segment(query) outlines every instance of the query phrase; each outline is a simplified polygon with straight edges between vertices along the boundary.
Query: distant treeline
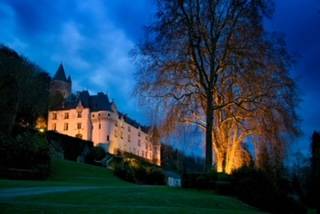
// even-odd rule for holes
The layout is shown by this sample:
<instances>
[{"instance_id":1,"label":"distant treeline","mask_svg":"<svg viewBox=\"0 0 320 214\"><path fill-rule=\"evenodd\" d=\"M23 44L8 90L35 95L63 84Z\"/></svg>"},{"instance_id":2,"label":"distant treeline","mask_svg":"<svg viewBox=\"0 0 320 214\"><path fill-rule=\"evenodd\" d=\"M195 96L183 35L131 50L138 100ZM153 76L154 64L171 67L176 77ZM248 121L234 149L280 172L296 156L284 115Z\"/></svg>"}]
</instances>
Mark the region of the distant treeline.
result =
<instances>
[{"instance_id":1,"label":"distant treeline","mask_svg":"<svg viewBox=\"0 0 320 214\"><path fill-rule=\"evenodd\" d=\"M180 173L191 172L198 172L203 171L204 167L204 159L200 157L196 156L190 156L185 154L184 152L177 149L172 146L173 145L162 144L161 147L161 166L166 170L172 171L176 171Z\"/></svg>"}]
</instances>

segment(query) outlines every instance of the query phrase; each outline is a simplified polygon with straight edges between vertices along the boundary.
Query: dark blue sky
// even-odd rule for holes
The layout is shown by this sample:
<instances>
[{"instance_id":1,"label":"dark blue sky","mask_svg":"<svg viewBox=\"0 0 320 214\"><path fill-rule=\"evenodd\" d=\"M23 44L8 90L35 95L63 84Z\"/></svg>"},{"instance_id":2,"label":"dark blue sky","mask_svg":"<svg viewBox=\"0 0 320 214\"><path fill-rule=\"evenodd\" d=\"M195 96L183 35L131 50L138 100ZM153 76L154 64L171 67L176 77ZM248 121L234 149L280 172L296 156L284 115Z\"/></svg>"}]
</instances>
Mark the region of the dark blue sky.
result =
<instances>
[{"instance_id":1,"label":"dark blue sky","mask_svg":"<svg viewBox=\"0 0 320 214\"><path fill-rule=\"evenodd\" d=\"M142 122L147 122L147 110L140 108L131 92L134 84L134 79L133 75L135 68L128 53L143 36L143 26L151 22L155 7L152 0L69 0L0 0L0 42L13 48L52 74L55 72L60 62L64 63L66 72L72 76L74 90L87 89L92 92L104 91L108 93L111 98L115 100L120 109ZM320 129L320 0L282 0L276 2L276 9L273 19L267 21L268 30L282 32L285 36L289 51L297 57L297 63L291 72L297 82L302 101L298 110L300 116L302 120L301 127L304 134L297 142L295 149L305 151L309 149L309 138L314 129Z\"/></svg>"}]
</instances>

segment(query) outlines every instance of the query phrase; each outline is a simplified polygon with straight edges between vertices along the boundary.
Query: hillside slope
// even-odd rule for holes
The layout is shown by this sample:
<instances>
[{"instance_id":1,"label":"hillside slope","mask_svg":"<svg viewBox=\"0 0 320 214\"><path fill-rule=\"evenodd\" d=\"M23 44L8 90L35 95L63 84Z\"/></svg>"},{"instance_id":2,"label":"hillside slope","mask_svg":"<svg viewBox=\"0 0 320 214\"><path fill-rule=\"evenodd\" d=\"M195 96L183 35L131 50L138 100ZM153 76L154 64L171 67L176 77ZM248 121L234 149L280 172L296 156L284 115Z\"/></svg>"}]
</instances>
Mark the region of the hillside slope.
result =
<instances>
[{"instance_id":1,"label":"hillside slope","mask_svg":"<svg viewBox=\"0 0 320 214\"><path fill-rule=\"evenodd\" d=\"M254 213L259 211L233 198L216 195L212 193L193 190L177 189L170 188L163 186L150 186L130 184L119 179L113 176L112 172L106 169L98 167L66 161L57 161L53 163L52 172L52 176L46 181L22 181L0 180L0 205L1 213L32 213L36 212L55 213L88 213L184 213Z\"/></svg>"}]
</instances>

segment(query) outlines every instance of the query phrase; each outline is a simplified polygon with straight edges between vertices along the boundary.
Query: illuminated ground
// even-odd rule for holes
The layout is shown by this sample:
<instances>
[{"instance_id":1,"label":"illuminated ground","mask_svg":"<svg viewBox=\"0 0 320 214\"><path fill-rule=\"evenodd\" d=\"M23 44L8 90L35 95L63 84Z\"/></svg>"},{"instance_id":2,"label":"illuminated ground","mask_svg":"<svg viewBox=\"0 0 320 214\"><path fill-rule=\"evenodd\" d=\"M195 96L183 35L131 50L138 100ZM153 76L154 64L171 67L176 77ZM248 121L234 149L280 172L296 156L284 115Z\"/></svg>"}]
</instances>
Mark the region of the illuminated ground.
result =
<instances>
[{"instance_id":1,"label":"illuminated ground","mask_svg":"<svg viewBox=\"0 0 320 214\"><path fill-rule=\"evenodd\" d=\"M235 199L229 197L219 196L212 193L181 189L175 189L162 186L144 186L127 183L113 176L111 172L102 168L81 164L65 161L58 161L53 163L53 170L52 175L48 181L22 181L0 180L0 213L7 213L95 213L256 213L257 210Z\"/></svg>"}]
</instances>

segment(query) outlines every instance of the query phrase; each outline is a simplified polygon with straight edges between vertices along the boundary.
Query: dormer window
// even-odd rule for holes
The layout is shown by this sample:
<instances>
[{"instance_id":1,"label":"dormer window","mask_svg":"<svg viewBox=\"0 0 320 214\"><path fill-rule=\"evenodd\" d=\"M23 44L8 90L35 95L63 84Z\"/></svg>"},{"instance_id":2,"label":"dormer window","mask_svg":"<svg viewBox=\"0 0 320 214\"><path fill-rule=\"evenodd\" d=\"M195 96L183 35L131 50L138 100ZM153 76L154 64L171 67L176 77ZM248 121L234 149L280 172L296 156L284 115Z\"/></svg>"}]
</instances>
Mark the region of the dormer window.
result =
<instances>
[{"instance_id":1,"label":"dormer window","mask_svg":"<svg viewBox=\"0 0 320 214\"><path fill-rule=\"evenodd\" d=\"M64 115L64 119L69 119L69 113L65 113Z\"/></svg>"},{"instance_id":2,"label":"dormer window","mask_svg":"<svg viewBox=\"0 0 320 214\"><path fill-rule=\"evenodd\" d=\"M82 112L78 112L77 114L77 118L81 118L82 116Z\"/></svg>"}]
</instances>

